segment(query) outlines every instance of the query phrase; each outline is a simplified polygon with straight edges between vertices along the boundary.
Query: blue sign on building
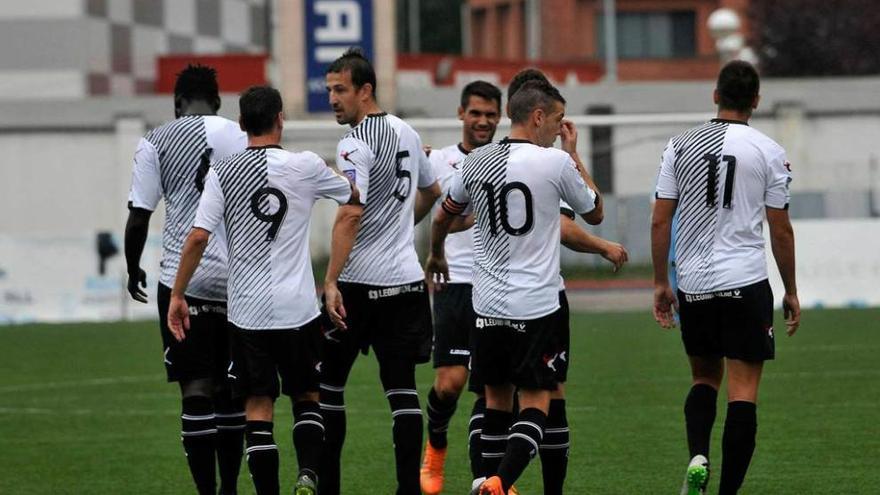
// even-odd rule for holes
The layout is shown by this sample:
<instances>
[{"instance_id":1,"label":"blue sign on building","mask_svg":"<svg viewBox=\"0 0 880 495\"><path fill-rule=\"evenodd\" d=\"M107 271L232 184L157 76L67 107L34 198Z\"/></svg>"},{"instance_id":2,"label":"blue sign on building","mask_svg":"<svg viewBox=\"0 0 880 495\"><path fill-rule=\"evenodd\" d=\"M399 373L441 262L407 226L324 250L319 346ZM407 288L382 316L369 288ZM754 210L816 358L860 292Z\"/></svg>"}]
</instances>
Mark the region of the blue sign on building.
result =
<instances>
[{"instance_id":1,"label":"blue sign on building","mask_svg":"<svg viewBox=\"0 0 880 495\"><path fill-rule=\"evenodd\" d=\"M325 68L351 46L358 46L362 48L369 59L373 61L373 33L372 0L305 0L305 10L306 61L307 65L306 77L308 112L330 112L325 86Z\"/></svg>"}]
</instances>

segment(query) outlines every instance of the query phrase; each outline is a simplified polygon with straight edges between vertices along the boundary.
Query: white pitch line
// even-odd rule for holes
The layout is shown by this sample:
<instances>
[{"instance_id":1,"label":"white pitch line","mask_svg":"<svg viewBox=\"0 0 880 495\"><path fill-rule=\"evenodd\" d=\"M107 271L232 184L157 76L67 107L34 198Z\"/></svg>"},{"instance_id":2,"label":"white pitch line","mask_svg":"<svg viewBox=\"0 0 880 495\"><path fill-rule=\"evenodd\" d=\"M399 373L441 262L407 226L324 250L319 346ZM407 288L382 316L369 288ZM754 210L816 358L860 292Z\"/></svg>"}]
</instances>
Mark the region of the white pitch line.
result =
<instances>
[{"instance_id":1,"label":"white pitch line","mask_svg":"<svg viewBox=\"0 0 880 495\"><path fill-rule=\"evenodd\" d=\"M30 384L12 385L0 387L0 393L8 393L56 389L61 388L98 386L111 385L125 383L137 383L157 381L162 380L163 375L158 374L152 375L128 376L100 378L96 378L81 380L67 381L47 382Z\"/></svg>"}]
</instances>

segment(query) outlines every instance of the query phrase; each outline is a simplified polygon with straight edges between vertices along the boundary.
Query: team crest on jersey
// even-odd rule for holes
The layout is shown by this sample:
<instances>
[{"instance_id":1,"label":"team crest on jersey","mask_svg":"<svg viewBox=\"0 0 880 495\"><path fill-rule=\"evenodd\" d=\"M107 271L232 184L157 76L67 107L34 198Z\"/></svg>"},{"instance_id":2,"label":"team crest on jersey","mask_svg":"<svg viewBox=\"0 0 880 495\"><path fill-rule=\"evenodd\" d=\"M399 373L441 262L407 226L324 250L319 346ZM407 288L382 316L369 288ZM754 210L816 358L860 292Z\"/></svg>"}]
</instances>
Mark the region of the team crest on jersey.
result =
<instances>
[{"instance_id":1,"label":"team crest on jersey","mask_svg":"<svg viewBox=\"0 0 880 495\"><path fill-rule=\"evenodd\" d=\"M344 170L343 172L346 177L352 182L356 182L356 170L352 169L350 170Z\"/></svg>"},{"instance_id":2,"label":"team crest on jersey","mask_svg":"<svg viewBox=\"0 0 880 495\"><path fill-rule=\"evenodd\" d=\"M342 152L340 156L346 161L350 162L351 163L355 163L347 157L349 157L349 156L357 151L357 148L350 151L344 152Z\"/></svg>"}]
</instances>

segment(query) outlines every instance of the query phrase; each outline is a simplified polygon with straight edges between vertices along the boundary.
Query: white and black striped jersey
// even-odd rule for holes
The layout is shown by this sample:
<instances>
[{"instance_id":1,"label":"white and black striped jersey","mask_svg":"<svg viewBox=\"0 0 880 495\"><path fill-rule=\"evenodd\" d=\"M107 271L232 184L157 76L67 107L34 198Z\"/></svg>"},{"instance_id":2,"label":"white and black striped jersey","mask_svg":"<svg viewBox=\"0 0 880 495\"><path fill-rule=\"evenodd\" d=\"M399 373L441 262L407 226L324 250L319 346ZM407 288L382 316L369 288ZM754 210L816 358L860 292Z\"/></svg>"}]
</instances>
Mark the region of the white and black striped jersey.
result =
<instances>
[{"instance_id":1,"label":"white and black striped jersey","mask_svg":"<svg viewBox=\"0 0 880 495\"><path fill-rule=\"evenodd\" d=\"M354 246L340 277L341 281L383 286L400 285L422 280L424 276L414 246L414 205L416 189L430 187L435 181L429 161L425 155L419 135L407 124L393 115L381 113L369 115L346 133L337 148L337 167L357 185L364 209Z\"/></svg>"},{"instance_id":2,"label":"white and black striped jersey","mask_svg":"<svg viewBox=\"0 0 880 495\"><path fill-rule=\"evenodd\" d=\"M676 266L680 291L688 293L701 293L742 287L768 278L765 254L765 243L762 231L766 208L787 208L790 198L789 187L791 176L784 149L770 138L742 122L714 119L672 138L664 151L657 183L656 198L677 200L677 224L673 233L676 243Z\"/></svg>"},{"instance_id":3,"label":"white and black striped jersey","mask_svg":"<svg viewBox=\"0 0 880 495\"><path fill-rule=\"evenodd\" d=\"M255 330L298 328L318 316L319 311L308 243L310 218L313 205L319 198L328 198L344 204L351 198L351 183L328 167L320 157L310 152L291 153L276 146L250 148L214 165L208 173L194 226L213 232L221 225L225 225L228 246L229 272L228 320L240 328Z\"/></svg>"},{"instance_id":4,"label":"white and black striped jersey","mask_svg":"<svg viewBox=\"0 0 880 495\"><path fill-rule=\"evenodd\" d=\"M449 234L445 242L445 254L449 270L450 283L458 283L471 284L473 268L473 228L468 230ZM438 201L438 207L449 192L456 170L460 169L461 164L469 153L459 144L450 146L437 150L433 150L429 156L434 174L440 185L443 194Z\"/></svg>"},{"instance_id":5,"label":"white and black striped jersey","mask_svg":"<svg viewBox=\"0 0 880 495\"><path fill-rule=\"evenodd\" d=\"M559 309L560 262L560 199L564 200L580 215L594 210L597 196L584 182L572 158L562 150L537 146L527 141L506 138L499 143L485 146L470 154L457 172L443 207L449 214L475 213L474 244L473 300L476 313L482 316L527 320L539 318Z\"/></svg>"},{"instance_id":6,"label":"white and black striped jersey","mask_svg":"<svg viewBox=\"0 0 880 495\"><path fill-rule=\"evenodd\" d=\"M237 123L221 117L196 115L180 117L148 132L139 142L135 155L129 201L133 207L154 211L160 199L164 197L166 216L163 231L163 253L161 261L159 282L169 287L173 286L185 240L191 229L206 173L210 164L242 150L247 146L247 138ZM186 292L187 295L204 299L222 301L226 300L227 265L222 231L211 240Z\"/></svg>"}]
</instances>

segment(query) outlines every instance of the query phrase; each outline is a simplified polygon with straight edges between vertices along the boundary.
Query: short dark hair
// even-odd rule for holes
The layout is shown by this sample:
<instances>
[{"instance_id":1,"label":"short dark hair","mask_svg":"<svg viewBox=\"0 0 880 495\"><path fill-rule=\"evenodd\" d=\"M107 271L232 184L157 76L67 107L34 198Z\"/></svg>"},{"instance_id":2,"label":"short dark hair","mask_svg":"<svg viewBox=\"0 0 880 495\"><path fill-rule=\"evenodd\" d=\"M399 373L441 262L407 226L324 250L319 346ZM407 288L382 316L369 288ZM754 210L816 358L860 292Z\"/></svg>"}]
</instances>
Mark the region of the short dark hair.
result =
<instances>
[{"instance_id":1,"label":"short dark hair","mask_svg":"<svg viewBox=\"0 0 880 495\"><path fill-rule=\"evenodd\" d=\"M249 135L258 136L271 132L274 128L276 116L282 111L283 107L281 95L276 89L270 86L252 86L241 94L239 101L241 124L243 128Z\"/></svg>"},{"instance_id":2,"label":"short dark hair","mask_svg":"<svg viewBox=\"0 0 880 495\"><path fill-rule=\"evenodd\" d=\"M190 101L197 100L203 100L212 103L216 102L219 103L219 89L216 70L211 67L198 64L190 64L183 70L177 74L174 90L175 98L182 98Z\"/></svg>"},{"instance_id":3,"label":"short dark hair","mask_svg":"<svg viewBox=\"0 0 880 495\"><path fill-rule=\"evenodd\" d=\"M536 68L527 68L518 72L509 83L507 90L507 98L509 103L511 98L526 82L533 81L540 81L549 82L549 81L543 72Z\"/></svg>"},{"instance_id":4,"label":"short dark hair","mask_svg":"<svg viewBox=\"0 0 880 495\"><path fill-rule=\"evenodd\" d=\"M478 80L467 84L462 90L460 103L461 107L466 109L469 102L470 96L477 96L489 100L494 100L497 104L500 111L501 105L501 92L499 88L489 82Z\"/></svg>"},{"instance_id":5,"label":"short dark hair","mask_svg":"<svg viewBox=\"0 0 880 495\"><path fill-rule=\"evenodd\" d=\"M367 58L362 49L358 47L350 47L345 53L330 64L326 70L326 74L333 73L341 73L347 70L350 72L353 85L357 88L359 88L368 83L372 85L374 99L376 96L377 84L375 71L371 63Z\"/></svg>"},{"instance_id":6,"label":"short dark hair","mask_svg":"<svg viewBox=\"0 0 880 495\"><path fill-rule=\"evenodd\" d=\"M726 64L719 73L716 87L719 95L719 106L724 109L740 111L751 111L754 100L759 95L760 83L758 72L752 64L741 60L735 60Z\"/></svg>"},{"instance_id":7,"label":"short dark hair","mask_svg":"<svg viewBox=\"0 0 880 495\"><path fill-rule=\"evenodd\" d=\"M558 102L564 105L566 101L555 87L547 81L535 80L531 80L522 85L513 95L508 102L511 121L514 123L521 123L526 121L533 110L540 108L549 113L554 101Z\"/></svg>"}]
</instances>

